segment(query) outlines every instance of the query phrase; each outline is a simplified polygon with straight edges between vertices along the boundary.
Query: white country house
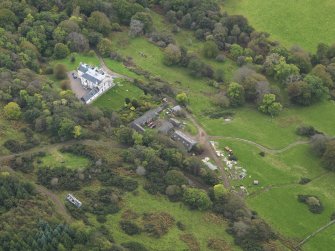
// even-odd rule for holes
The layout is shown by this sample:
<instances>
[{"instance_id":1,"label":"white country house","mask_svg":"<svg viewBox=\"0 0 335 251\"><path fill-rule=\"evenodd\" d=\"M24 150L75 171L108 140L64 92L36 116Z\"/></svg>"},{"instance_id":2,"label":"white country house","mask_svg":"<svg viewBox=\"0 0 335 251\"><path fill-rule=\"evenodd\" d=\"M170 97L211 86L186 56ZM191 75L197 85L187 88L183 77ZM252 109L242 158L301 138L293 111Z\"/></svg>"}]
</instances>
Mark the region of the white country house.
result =
<instances>
[{"instance_id":1,"label":"white country house","mask_svg":"<svg viewBox=\"0 0 335 251\"><path fill-rule=\"evenodd\" d=\"M86 64L82 63L81 62L77 70L78 76L81 81L82 86L86 89L90 91L80 99L87 104L91 103L94 100L105 92L111 88L115 86L114 79L115 77L110 75L106 73L103 69Z\"/></svg>"}]
</instances>

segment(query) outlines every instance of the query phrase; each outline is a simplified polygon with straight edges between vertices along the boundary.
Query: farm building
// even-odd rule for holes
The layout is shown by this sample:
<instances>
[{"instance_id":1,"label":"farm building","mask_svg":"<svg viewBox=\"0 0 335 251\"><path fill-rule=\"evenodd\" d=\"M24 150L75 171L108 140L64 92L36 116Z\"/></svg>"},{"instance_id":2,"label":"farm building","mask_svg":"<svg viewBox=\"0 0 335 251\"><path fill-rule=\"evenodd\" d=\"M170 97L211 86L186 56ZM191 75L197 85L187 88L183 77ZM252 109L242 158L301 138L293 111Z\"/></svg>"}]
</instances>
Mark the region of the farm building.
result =
<instances>
[{"instance_id":1,"label":"farm building","mask_svg":"<svg viewBox=\"0 0 335 251\"><path fill-rule=\"evenodd\" d=\"M185 148L189 151L197 144L197 141L194 140L182 132L178 130L176 130L171 136L172 139L179 142L183 144Z\"/></svg>"},{"instance_id":2,"label":"farm building","mask_svg":"<svg viewBox=\"0 0 335 251\"><path fill-rule=\"evenodd\" d=\"M164 121L158 129L158 132L168 135L173 130L174 126L172 123L165 121Z\"/></svg>"},{"instance_id":3,"label":"farm building","mask_svg":"<svg viewBox=\"0 0 335 251\"><path fill-rule=\"evenodd\" d=\"M174 118L170 118L169 121L174 125L172 126L179 127L182 125L182 124L183 123L178 120Z\"/></svg>"},{"instance_id":4,"label":"farm building","mask_svg":"<svg viewBox=\"0 0 335 251\"><path fill-rule=\"evenodd\" d=\"M156 108L152 109L148 111L140 117L136 119L131 123L131 127L137 131L142 132L146 131L145 130L143 126L157 119L160 113L165 109L166 105L165 103L160 106Z\"/></svg>"},{"instance_id":5,"label":"farm building","mask_svg":"<svg viewBox=\"0 0 335 251\"><path fill-rule=\"evenodd\" d=\"M96 67L91 66L87 64L80 63L80 64L77 70L78 76L81 81L82 86L89 91L87 94L82 97L82 101L87 104L91 103L94 100L102 94L111 88L115 86L114 81L114 77L107 74L103 69Z\"/></svg>"},{"instance_id":6,"label":"farm building","mask_svg":"<svg viewBox=\"0 0 335 251\"><path fill-rule=\"evenodd\" d=\"M171 109L173 113L177 113L181 111L182 111L182 107L180 105L176 105L178 106L175 106L172 108Z\"/></svg>"}]
</instances>

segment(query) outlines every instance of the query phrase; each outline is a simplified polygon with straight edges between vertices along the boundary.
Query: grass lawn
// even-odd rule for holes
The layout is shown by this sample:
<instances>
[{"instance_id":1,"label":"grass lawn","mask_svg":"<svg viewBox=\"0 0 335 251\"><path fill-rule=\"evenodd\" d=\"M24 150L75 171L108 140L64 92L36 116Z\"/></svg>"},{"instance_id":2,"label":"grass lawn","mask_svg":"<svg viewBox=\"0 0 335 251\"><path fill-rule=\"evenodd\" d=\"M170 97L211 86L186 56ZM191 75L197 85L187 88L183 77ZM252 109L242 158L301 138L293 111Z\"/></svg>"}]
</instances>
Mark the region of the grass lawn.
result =
<instances>
[{"instance_id":1,"label":"grass lawn","mask_svg":"<svg viewBox=\"0 0 335 251\"><path fill-rule=\"evenodd\" d=\"M114 72L121 74L125 76L127 76L131 78L138 79L143 79L143 77L131 71L124 66L122 62L120 62L113 60L109 58L104 58L104 61L107 67Z\"/></svg>"},{"instance_id":2,"label":"grass lawn","mask_svg":"<svg viewBox=\"0 0 335 251\"><path fill-rule=\"evenodd\" d=\"M149 195L146 191L139 187L139 195L133 195L132 193L128 193L123 200L124 203L121 212L107 217L108 221L103 224L112 230L113 236L116 242L119 243L130 241L135 241L143 244L151 250L159 250L163 251L174 250L188 250L187 246L184 242L180 240L180 235L186 233L192 233L198 241L200 245L200 250L208 250L207 245L208 239L212 238L224 240L232 247L231 250L240 250L239 248L233 245L233 241L231 236L227 234L225 230L227 226L226 222L219 220L215 217L209 214L197 211L191 211L181 203L172 203L162 196L155 196ZM176 222L181 221L186 227L186 231L181 231L175 226L172 227L167 234L158 239L147 235L143 233L139 235L129 236L120 229L119 224L123 212L128 209L130 209L138 214L142 214L146 212L166 212L170 214L174 217ZM95 217L89 217L94 224L98 224L95 219Z\"/></svg>"},{"instance_id":3,"label":"grass lawn","mask_svg":"<svg viewBox=\"0 0 335 251\"><path fill-rule=\"evenodd\" d=\"M107 109L118 110L125 104L125 98L133 99L137 99L141 96L144 95L143 91L132 83L128 81L124 80L119 80L116 86L112 88L97 99L93 104L98 107L103 109Z\"/></svg>"},{"instance_id":4,"label":"grass lawn","mask_svg":"<svg viewBox=\"0 0 335 251\"><path fill-rule=\"evenodd\" d=\"M70 60L70 56L67 57L67 58L59 60L55 60L51 62L51 65L55 65L59 63L65 65L68 71L71 71L77 69L78 65L79 67L80 62L86 63L92 65L96 65L94 66L100 65L100 63L98 58L94 53L94 56L90 56L87 54L76 54L76 57L75 55L76 60L72 63Z\"/></svg>"},{"instance_id":5,"label":"grass lawn","mask_svg":"<svg viewBox=\"0 0 335 251\"><path fill-rule=\"evenodd\" d=\"M53 150L53 151L40 159L41 163L37 164L40 166L55 168L62 166L64 166L71 169L80 169L85 168L89 166L90 162L87 158L69 153L62 153L57 150Z\"/></svg>"},{"instance_id":6,"label":"grass lawn","mask_svg":"<svg viewBox=\"0 0 335 251\"><path fill-rule=\"evenodd\" d=\"M331 0L283 0L279 1L275 0L226 0L223 5L223 9L232 14L241 14L247 17L251 24L256 30L270 33L273 39L279 40L286 46L298 45L312 52L316 51L317 44L321 42L331 44L335 42L335 29L333 29L333 21L335 18L335 1Z\"/></svg>"}]
</instances>

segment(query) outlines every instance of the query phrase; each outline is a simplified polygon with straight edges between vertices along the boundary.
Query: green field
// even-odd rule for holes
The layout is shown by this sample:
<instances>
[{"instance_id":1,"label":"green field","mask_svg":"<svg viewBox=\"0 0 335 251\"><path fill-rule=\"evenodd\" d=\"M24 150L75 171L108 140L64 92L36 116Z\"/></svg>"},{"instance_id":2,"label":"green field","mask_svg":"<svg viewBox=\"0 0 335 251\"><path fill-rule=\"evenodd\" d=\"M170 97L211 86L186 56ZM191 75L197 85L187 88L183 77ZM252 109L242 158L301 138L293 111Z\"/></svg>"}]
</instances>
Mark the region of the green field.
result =
<instances>
[{"instance_id":1,"label":"green field","mask_svg":"<svg viewBox=\"0 0 335 251\"><path fill-rule=\"evenodd\" d=\"M209 250L207 247L207 243L208 239L220 239L228 243L231 249L227 250L240 250L238 247L234 246L232 238L225 230L227 226L227 223L210 214L197 211L190 211L187 207L180 203L170 203L165 197L149 195L146 191L139 187L139 194L135 195L128 193L124 198L124 203L122 211L116 214L107 216L108 221L104 223L108 228L112 230L113 236L116 242L119 243L130 241L135 241L143 244L151 250L169 251L172 250L189 250L184 242L180 240L180 235L187 233L191 233L197 240L200 246L200 250ZM129 209L139 214L154 212L166 212L173 216L176 222L181 221L186 227L185 231L181 231L175 226L172 227L167 234L158 239L151 237L144 233L139 235L129 236L123 232L119 226L119 222L123 212ZM94 225L98 224L94 217L90 217L90 219Z\"/></svg>"},{"instance_id":2,"label":"green field","mask_svg":"<svg viewBox=\"0 0 335 251\"><path fill-rule=\"evenodd\" d=\"M284 45L290 47L294 45L298 45L312 52L316 50L318 43L323 42L332 45L335 41L335 30L333 27L335 16L335 1L331 0L283 0L279 1L275 0L225 0L222 8L232 14L241 14L247 17L251 24L256 30L270 33L273 39L280 41Z\"/></svg>"},{"instance_id":3,"label":"green field","mask_svg":"<svg viewBox=\"0 0 335 251\"><path fill-rule=\"evenodd\" d=\"M235 114L232 121L226 122L222 119L208 119L208 117L201 116L199 117L200 121L204 126L209 134L213 136L224 136L235 137L250 140L272 149L280 149L287 146L292 143L299 140L303 140L303 138L297 136L295 132L297 127L301 125L312 125L318 130L328 135L335 135L335 127L333 126L335 122L335 105L333 101L327 101L308 107L291 107L286 109L277 117L272 119L268 116L261 113L254 107L249 107L247 106L234 110Z\"/></svg>"},{"instance_id":4,"label":"green field","mask_svg":"<svg viewBox=\"0 0 335 251\"><path fill-rule=\"evenodd\" d=\"M281 153L275 154L266 153L265 158L259 155L260 150L255 146L242 142L231 139L218 140L221 149L226 146L230 147L238 158L239 165L247 170L247 179L232 181L232 185L238 186L244 185L248 191L247 202L250 208L254 210L272 226L274 230L289 239L297 243L320 227L329 222L331 214L335 211L335 204L334 200L335 192L332 188L335 181L335 174L330 173L323 168L318 158L311 153L308 145L300 145ZM313 214L308 210L307 206L297 201L298 194L306 194L315 195L319 197L325 208L323 214ZM335 245L335 239L331 238L325 242L325 239L330 237L330 233L326 231L321 233L304 245L304 250L313 250L313 247L319 246L319 250L328 250L329 245ZM309 177L312 181L306 185L302 185L298 184L301 177ZM253 185L253 180L259 180L259 186Z\"/></svg>"},{"instance_id":5,"label":"green field","mask_svg":"<svg viewBox=\"0 0 335 251\"><path fill-rule=\"evenodd\" d=\"M51 152L46 154L47 155L41 158L40 159L40 163L37 164L38 166L55 168L63 166L70 169L83 169L89 166L90 162L87 158L69 153L62 153L57 150L52 150Z\"/></svg>"}]
</instances>

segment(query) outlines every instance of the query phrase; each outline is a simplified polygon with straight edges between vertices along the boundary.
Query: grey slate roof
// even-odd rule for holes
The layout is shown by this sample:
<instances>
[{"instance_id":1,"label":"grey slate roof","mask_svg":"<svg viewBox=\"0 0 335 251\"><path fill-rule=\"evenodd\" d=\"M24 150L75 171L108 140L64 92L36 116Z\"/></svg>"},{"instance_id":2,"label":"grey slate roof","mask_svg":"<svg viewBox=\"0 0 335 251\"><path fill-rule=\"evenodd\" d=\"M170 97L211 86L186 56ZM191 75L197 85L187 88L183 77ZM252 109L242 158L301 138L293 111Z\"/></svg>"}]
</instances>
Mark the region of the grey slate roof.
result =
<instances>
[{"instance_id":1,"label":"grey slate roof","mask_svg":"<svg viewBox=\"0 0 335 251\"><path fill-rule=\"evenodd\" d=\"M94 88L91 90L85 95L81 98L85 103L99 92L99 88L95 87L97 88Z\"/></svg>"},{"instance_id":2,"label":"grey slate roof","mask_svg":"<svg viewBox=\"0 0 335 251\"><path fill-rule=\"evenodd\" d=\"M158 128L158 131L165 134L169 134L174 127L172 123L165 121L161 123L163 124Z\"/></svg>"},{"instance_id":3,"label":"grey slate roof","mask_svg":"<svg viewBox=\"0 0 335 251\"><path fill-rule=\"evenodd\" d=\"M134 120L133 123L140 125L144 125L147 122L156 118L163 109L160 105L159 107L152 109L148 111L140 117Z\"/></svg>"},{"instance_id":4,"label":"grey slate roof","mask_svg":"<svg viewBox=\"0 0 335 251\"><path fill-rule=\"evenodd\" d=\"M178 112L182 110L182 107L179 105L178 105L172 108L173 113L174 112Z\"/></svg>"},{"instance_id":5,"label":"grey slate roof","mask_svg":"<svg viewBox=\"0 0 335 251\"><path fill-rule=\"evenodd\" d=\"M193 147L193 146L197 144L197 141L194 140L182 132L178 130L177 130L171 135L172 139L176 140L182 143L189 152Z\"/></svg>"},{"instance_id":6,"label":"grey slate roof","mask_svg":"<svg viewBox=\"0 0 335 251\"><path fill-rule=\"evenodd\" d=\"M84 66L86 65L80 64L78 68L78 70L84 73L86 73L88 71L88 67Z\"/></svg>"},{"instance_id":7,"label":"grey slate roof","mask_svg":"<svg viewBox=\"0 0 335 251\"><path fill-rule=\"evenodd\" d=\"M93 76L86 73L85 73L81 76L91 82L100 84L100 83L103 81L99 80Z\"/></svg>"}]
</instances>

